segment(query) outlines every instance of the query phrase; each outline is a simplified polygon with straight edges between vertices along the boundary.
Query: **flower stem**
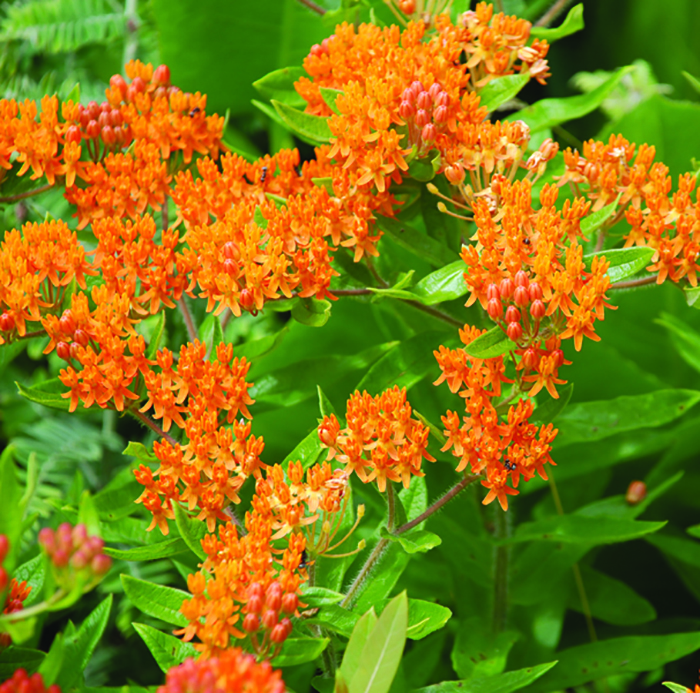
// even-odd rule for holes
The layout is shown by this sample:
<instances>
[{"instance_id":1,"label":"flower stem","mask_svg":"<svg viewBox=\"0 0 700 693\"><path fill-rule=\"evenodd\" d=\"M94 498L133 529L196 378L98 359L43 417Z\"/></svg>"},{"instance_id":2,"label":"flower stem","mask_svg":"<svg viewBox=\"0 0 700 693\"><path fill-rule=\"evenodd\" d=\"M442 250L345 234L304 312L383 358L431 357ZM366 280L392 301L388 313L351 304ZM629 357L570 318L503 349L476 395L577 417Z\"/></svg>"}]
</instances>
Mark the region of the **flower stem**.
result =
<instances>
[{"instance_id":1,"label":"flower stem","mask_svg":"<svg viewBox=\"0 0 700 693\"><path fill-rule=\"evenodd\" d=\"M173 445L177 445L178 441L174 437L167 433L147 415L137 409L128 409L127 411L157 434L165 439Z\"/></svg>"},{"instance_id":2,"label":"flower stem","mask_svg":"<svg viewBox=\"0 0 700 693\"><path fill-rule=\"evenodd\" d=\"M550 8L534 25L536 27L548 27L566 7L572 0L557 0Z\"/></svg>"},{"instance_id":3,"label":"flower stem","mask_svg":"<svg viewBox=\"0 0 700 693\"><path fill-rule=\"evenodd\" d=\"M183 317L187 330L189 341L193 342L199 337L190 311L186 301L186 297L183 295L181 299L178 303L178 306Z\"/></svg>"},{"instance_id":4,"label":"flower stem","mask_svg":"<svg viewBox=\"0 0 700 693\"><path fill-rule=\"evenodd\" d=\"M618 282L614 283L609 286L609 290L633 288L652 284L657 282L657 275L651 275L649 276L631 280Z\"/></svg>"},{"instance_id":5,"label":"flower stem","mask_svg":"<svg viewBox=\"0 0 700 693\"><path fill-rule=\"evenodd\" d=\"M326 10L311 0L297 0L301 4L305 6L317 14L323 16L326 12Z\"/></svg>"},{"instance_id":6,"label":"flower stem","mask_svg":"<svg viewBox=\"0 0 700 693\"><path fill-rule=\"evenodd\" d=\"M495 566L493 629L496 634L504 630L507 622L508 600L508 570L510 547L502 544L496 547ZM509 533L508 514L496 506L496 538L500 540L507 538Z\"/></svg>"},{"instance_id":7,"label":"flower stem","mask_svg":"<svg viewBox=\"0 0 700 693\"><path fill-rule=\"evenodd\" d=\"M51 189L55 186L51 184L47 184L40 187L26 192L8 196L4 197L0 197L0 203L11 203L37 195Z\"/></svg>"},{"instance_id":8,"label":"flower stem","mask_svg":"<svg viewBox=\"0 0 700 693\"><path fill-rule=\"evenodd\" d=\"M387 538L381 538L366 561L360 572L356 577L344 598L340 603L340 607L347 607L351 604L360 588L363 584L373 568L382 556L390 542Z\"/></svg>"}]
</instances>

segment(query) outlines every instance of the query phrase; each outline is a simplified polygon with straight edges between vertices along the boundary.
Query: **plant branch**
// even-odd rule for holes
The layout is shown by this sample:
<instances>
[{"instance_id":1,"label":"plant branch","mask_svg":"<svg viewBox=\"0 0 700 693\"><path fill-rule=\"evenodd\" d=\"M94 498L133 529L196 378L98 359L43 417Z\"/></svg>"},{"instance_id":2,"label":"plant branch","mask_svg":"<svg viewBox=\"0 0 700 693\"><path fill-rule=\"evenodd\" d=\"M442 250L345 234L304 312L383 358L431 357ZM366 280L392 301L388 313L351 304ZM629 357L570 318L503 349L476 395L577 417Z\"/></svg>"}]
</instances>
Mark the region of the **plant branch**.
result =
<instances>
[{"instance_id":1,"label":"plant branch","mask_svg":"<svg viewBox=\"0 0 700 693\"><path fill-rule=\"evenodd\" d=\"M649 276L626 281L622 281L614 283L609 286L610 291L611 290L633 288L652 284L657 282L657 275L651 275Z\"/></svg>"},{"instance_id":2,"label":"plant branch","mask_svg":"<svg viewBox=\"0 0 700 693\"><path fill-rule=\"evenodd\" d=\"M164 438L173 445L177 445L178 441L174 437L167 433L147 415L137 409L128 409L127 411L157 434Z\"/></svg>"},{"instance_id":3,"label":"plant branch","mask_svg":"<svg viewBox=\"0 0 700 693\"><path fill-rule=\"evenodd\" d=\"M323 16L326 12L326 10L311 0L298 0L299 3L305 6L317 14Z\"/></svg>"},{"instance_id":4,"label":"plant branch","mask_svg":"<svg viewBox=\"0 0 700 693\"><path fill-rule=\"evenodd\" d=\"M422 513L412 520L397 528L392 534L399 535L415 527L439 510L468 486L480 477L477 475L467 475L462 479L431 505Z\"/></svg>"},{"instance_id":5,"label":"plant branch","mask_svg":"<svg viewBox=\"0 0 700 693\"><path fill-rule=\"evenodd\" d=\"M340 607L346 607L350 604L375 565L380 559L390 542L388 538L381 538L366 561L361 570L351 585L345 597L340 603Z\"/></svg>"},{"instance_id":6,"label":"plant branch","mask_svg":"<svg viewBox=\"0 0 700 693\"><path fill-rule=\"evenodd\" d=\"M46 335L46 330L38 330L31 332L27 332L23 335L18 335L16 339L28 339L32 338Z\"/></svg>"},{"instance_id":7,"label":"plant branch","mask_svg":"<svg viewBox=\"0 0 700 693\"><path fill-rule=\"evenodd\" d=\"M369 295L374 293L370 289L364 288L359 288L357 289L351 289L339 290L331 289L331 293L335 296L354 296Z\"/></svg>"},{"instance_id":8,"label":"plant branch","mask_svg":"<svg viewBox=\"0 0 700 693\"><path fill-rule=\"evenodd\" d=\"M571 0L557 0L550 8L534 25L536 27L547 27L556 19L559 14L564 11Z\"/></svg>"},{"instance_id":9,"label":"plant branch","mask_svg":"<svg viewBox=\"0 0 700 693\"><path fill-rule=\"evenodd\" d=\"M47 184L40 187L26 192L8 196L4 197L0 197L0 203L9 203L14 202L31 197L49 190L55 186L51 184Z\"/></svg>"},{"instance_id":10,"label":"plant branch","mask_svg":"<svg viewBox=\"0 0 700 693\"><path fill-rule=\"evenodd\" d=\"M187 330L189 341L193 342L199 337L190 311L187 305L185 296L183 295L181 299L178 303L178 306L183 317Z\"/></svg>"},{"instance_id":11,"label":"plant branch","mask_svg":"<svg viewBox=\"0 0 700 693\"><path fill-rule=\"evenodd\" d=\"M393 482L389 481L387 485L387 493L388 515L387 527L390 532L394 531L395 518L396 520L395 511L396 503L394 487L393 486Z\"/></svg>"}]
</instances>

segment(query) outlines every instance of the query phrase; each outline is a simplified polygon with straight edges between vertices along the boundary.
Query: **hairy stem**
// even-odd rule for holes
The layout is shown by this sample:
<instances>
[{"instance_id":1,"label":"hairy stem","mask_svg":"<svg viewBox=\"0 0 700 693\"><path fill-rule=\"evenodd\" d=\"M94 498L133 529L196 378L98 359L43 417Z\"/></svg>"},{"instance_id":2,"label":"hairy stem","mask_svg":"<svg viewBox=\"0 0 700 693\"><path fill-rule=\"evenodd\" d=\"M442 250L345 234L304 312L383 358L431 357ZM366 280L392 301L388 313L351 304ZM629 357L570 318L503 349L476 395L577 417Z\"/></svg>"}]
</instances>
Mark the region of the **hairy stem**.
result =
<instances>
[{"instance_id":1,"label":"hairy stem","mask_svg":"<svg viewBox=\"0 0 700 693\"><path fill-rule=\"evenodd\" d=\"M547 27L556 19L559 14L565 10L567 6L573 0L557 0L544 15L541 16L539 20L533 26L540 27Z\"/></svg>"},{"instance_id":2,"label":"hairy stem","mask_svg":"<svg viewBox=\"0 0 700 693\"><path fill-rule=\"evenodd\" d=\"M387 494L388 514L387 527L390 532L393 531L395 522L395 510L396 506L395 491L393 486L393 482L389 481L387 485Z\"/></svg>"},{"instance_id":3,"label":"hairy stem","mask_svg":"<svg viewBox=\"0 0 700 693\"><path fill-rule=\"evenodd\" d=\"M165 431L147 415L137 409L128 409L129 413L131 414L140 421L157 434L165 439L173 445L177 445L178 443L176 439Z\"/></svg>"},{"instance_id":4,"label":"hairy stem","mask_svg":"<svg viewBox=\"0 0 700 693\"><path fill-rule=\"evenodd\" d=\"M26 192L8 196L4 197L0 197L0 203L11 203L37 195L51 189L51 188L56 187L52 184L47 184L40 187Z\"/></svg>"},{"instance_id":5,"label":"hairy stem","mask_svg":"<svg viewBox=\"0 0 700 693\"><path fill-rule=\"evenodd\" d=\"M178 303L178 306L183 317L187 330L189 341L194 342L198 337L198 333L184 295Z\"/></svg>"},{"instance_id":6,"label":"hairy stem","mask_svg":"<svg viewBox=\"0 0 700 693\"><path fill-rule=\"evenodd\" d=\"M369 575L375 564L379 561L390 542L385 538L381 538L366 561L362 568L351 585L345 597L340 603L340 607L346 607L351 604L360 588Z\"/></svg>"}]
</instances>

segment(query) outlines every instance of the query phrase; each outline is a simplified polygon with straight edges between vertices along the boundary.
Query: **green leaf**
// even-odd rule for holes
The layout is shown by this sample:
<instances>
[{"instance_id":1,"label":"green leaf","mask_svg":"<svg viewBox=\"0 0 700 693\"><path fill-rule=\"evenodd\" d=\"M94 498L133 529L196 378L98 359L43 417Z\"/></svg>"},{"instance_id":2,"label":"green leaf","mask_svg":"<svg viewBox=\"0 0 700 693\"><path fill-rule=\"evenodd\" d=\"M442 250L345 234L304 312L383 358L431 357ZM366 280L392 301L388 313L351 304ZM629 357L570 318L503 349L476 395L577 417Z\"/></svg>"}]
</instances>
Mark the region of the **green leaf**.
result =
<instances>
[{"instance_id":1,"label":"green leaf","mask_svg":"<svg viewBox=\"0 0 700 693\"><path fill-rule=\"evenodd\" d=\"M432 602L416 599L408 599L408 624L406 632L408 638L415 640L421 639L442 628L452 616L452 611L448 608Z\"/></svg>"},{"instance_id":2,"label":"green leaf","mask_svg":"<svg viewBox=\"0 0 700 693\"><path fill-rule=\"evenodd\" d=\"M686 79L693 88L700 94L700 81L696 77L685 71L680 72Z\"/></svg>"},{"instance_id":3,"label":"green leaf","mask_svg":"<svg viewBox=\"0 0 700 693\"><path fill-rule=\"evenodd\" d=\"M636 625L656 620L656 612L651 604L623 582L612 578L587 566L581 565L580 571L591 613L593 617L614 625ZM569 607L584 614L577 591L571 590L569 601Z\"/></svg>"},{"instance_id":4,"label":"green leaf","mask_svg":"<svg viewBox=\"0 0 700 693\"><path fill-rule=\"evenodd\" d=\"M192 596L188 592L146 581L122 574L121 579L125 594L136 607L146 614L162 620L167 623L182 627L186 626L190 622L180 611L184 599L188 599Z\"/></svg>"},{"instance_id":5,"label":"green leaf","mask_svg":"<svg viewBox=\"0 0 700 693\"><path fill-rule=\"evenodd\" d=\"M533 26L530 31L530 35L535 38L547 40L550 44L555 41L582 30L584 28L583 11L584 6L581 2L570 9L565 19L559 27L551 28L545 27Z\"/></svg>"},{"instance_id":6,"label":"green leaf","mask_svg":"<svg viewBox=\"0 0 700 693\"><path fill-rule=\"evenodd\" d=\"M303 67L299 66L281 68L273 71L252 83L254 88L264 97L270 101L274 99L293 107L304 107L306 103L294 88L294 83L302 77L307 76Z\"/></svg>"},{"instance_id":7,"label":"green leaf","mask_svg":"<svg viewBox=\"0 0 700 693\"><path fill-rule=\"evenodd\" d=\"M688 306L698 309L700 309L700 287L685 287L683 290L685 294Z\"/></svg>"},{"instance_id":8,"label":"green leaf","mask_svg":"<svg viewBox=\"0 0 700 693\"><path fill-rule=\"evenodd\" d=\"M335 410L332 404L325 394L320 386L317 386L318 397L319 401L319 409L321 416L329 416L332 414L336 414Z\"/></svg>"},{"instance_id":9,"label":"green leaf","mask_svg":"<svg viewBox=\"0 0 700 693\"><path fill-rule=\"evenodd\" d=\"M688 528L687 527L686 532L692 536L698 538L700 538L700 525L694 525Z\"/></svg>"},{"instance_id":10,"label":"green leaf","mask_svg":"<svg viewBox=\"0 0 700 693\"><path fill-rule=\"evenodd\" d=\"M42 677L45 686L48 687L53 684L60 673L65 655L65 643L63 634L59 633L54 639L46 656L42 662L38 670Z\"/></svg>"},{"instance_id":11,"label":"green leaf","mask_svg":"<svg viewBox=\"0 0 700 693\"><path fill-rule=\"evenodd\" d=\"M464 263L457 260L458 255L444 245L433 238L401 220L385 217L377 216L377 226L389 235L395 242L415 255L428 261L433 265L442 268L437 272L441 272L445 265L459 264L462 271L458 274L462 286L457 285L466 292L466 285L463 279L463 274L465 267ZM439 281L436 277L434 282L428 282L426 288L420 290L416 295L424 304L433 305L425 302L433 297L430 291L431 287L435 294L439 289ZM422 284L433 275L429 275L418 283ZM440 298L432 303L450 299L446 298Z\"/></svg>"},{"instance_id":12,"label":"green leaf","mask_svg":"<svg viewBox=\"0 0 700 693\"><path fill-rule=\"evenodd\" d=\"M504 544L532 541L555 541L561 543L579 543L595 545L622 542L638 538L657 531L666 525L666 522L646 522L605 517L591 517L579 515L563 515L520 524L512 537L501 541Z\"/></svg>"},{"instance_id":13,"label":"green leaf","mask_svg":"<svg viewBox=\"0 0 700 693\"><path fill-rule=\"evenodd\" d=\"M83 673L107 625L112 603L112 594L102 601L88 616L77 631L64 634L64 652L61 669L56 677L55 682L61 689L66 690L77 684Z\"/></svg>"},{"instance_id":14,"label":"green leaf","mask_svg":"<svg viewBox=\"0 0 700 693\"><path fill-rule=\"evenodd\" d=\"M29 400L47 407L67 411L70 406L70 398L63 398L62 394L67 392L66 388L57 377L43 382L34 387L26 387L18 382L15 383L20 394Z\"/></svg>"},{"instance_id":15,"label":"green leaf","mask_svg":"<svg viewBox=\"0 0 700 693\"><path fill-rule=\"evenodd\" d=\"M380 532L381 536L391 540L399 542L406 552L410 554L427 552L441 544L441 538L432 532L416 529L397 535L391 533L385 527L381 527Z\"/></svg>"},{"instance_id":16,"label":"green leaf","mask_svg":"<svg viewBox=\"0 0 700 693\"><path fill-rule=\"evenodd\" d=\"M436 173L432 161L425 157L421 158L415 158L410 161L408 169L406 172L406 177L420 182L428 182L435 178Z\"/></svg>"},{"instance_id":17,"label":"green leaf","mask_svg":"<svg viewBox=\"0 0 700 693\"><path fill-rule=\"evenodd\" d=\"M469 355L475 358L482 359L492 358L500 356L516 348L516 344L510 340L500 327L496 326L485 333L478 337L468 345L464 347L464 351Z\"/></svg>"},{"instance_id":18,"label":"green leaf","mask_svg":"<svg viewBox=\"0 0 700 693\"><path fill-rule=\"evenodd\" d=\"M15 451L14 446L10 445L5 448L0 456L0 534L6 535L10 547L10 551L3 564L6 570L11 572L14 567L16 552L16 547L18 547L22 529L22 513L17 511L22 495L22 491L17 478L16 466L14 461Z\"/></svg>"},{"instance_id":19,"label":"green leaf","mask_svg":"<svg viewBox=\"0 0 700 693\"><path fill-rule=\"evenodd\" d=\"M0 680L5 681L11 678L15 671L20 668L25 669L30 675L36 672L46 656L44 652L32 649L13 646L6 648L0 648Z\"/></svg>"},{"instance_id":20,"label":"green leaf","mask_svg":"<svg viewBox=\"0 0 700 693\"><path fill-rule=\"evenodd\" d=\"M484 87L478 91L480 98L480 105L486 107L490 113L495 111L498 107L514 98L530 80L530 74L513 74L493 79Z\"/></svg>"},{"instance_id":21,"label":"green leaf","mask_svg":"<svg viewBox=\"0 0 700 693\"><path fill-rule=\"evenodd\" d=\"M654 252L653 248L643 247L636 247L632 248L607 250L584 256L583 260L587 270L590 270L592 260L596 255L605 257L610 263L607 273L612 283L618 282L632 277L649 265Z\"/></svg>"},{"instance_id":22,"label":"green leaf","mask_svg":"<svg viewBox=\"0 0 700 693\"><path fill-rule=\"evenodd\" d=\"M424 378L436 364L430 345L436 342L444 341L444 333L440 332L429 331L417 335L396 345L376 362L371 367L357 385L356 389L361 391L366 390L372 395L376 395L388 388L394 386L410 388Z\"/></svg>"},{"instance_id":23,"label":"green leaf","mask_svg":"<svg viewBox=\"0 0 700 693\"><path fill-rule=\"evenodd\" d=\"M143 486L138 483L134 477L131 468L126 468L127 475L113 480L93 497L94 504L101 521L113 521L121 519L135 512L139 508L135 502L143 490Z\"/></svg>"},{"instance_id":24,"label":"green leaf","mask_svg":"<svg viewBox=\"0 0 700 693\"><path fill-rule=\"evenodd\" d=\"M313 617L306 621L310 624L319 624L332 631L340 634L346 637L350 637L359 618L358 615L336 604L330 604L319 608L319 612Z\"/></svg>"},{"instance_id":25,"label":"green leaf","mask_svg":"<svg viewBox=\"0 0 700 693\"><path fill-rule=\"evenodd\" d=\"M148 546L136 547L126 550L122 550L109 547L105 547L104 553L113 558L128 561L145 561L166 558L186 552L190 550L188 546L182 538L174 538L168 540L159 542Z\"/></svg>"},{"instance_id":26,"label":"green leaf","mask_svg":"<svg viewBox=\"0 0 700 693\"><path fill-rule=\"evenodd\" d=\"M199 558L203 560L207 557L201 545L201 542L207 531L205 522L196 520L190 517L188 513L181 507L179 503L175 503L174 508L176 524L179 531L180 535L192 552Z\"/></svg>"},{"instance_id":27,"label":"green leaf","mask_svg":"<svg viewBox=\"0 0 700 693\"><path fill-rule=\"evenodd\" d=\"M413 288L412 293L416 295L421 302L426 305L432 305L464 296L469 291L463 276L467 265L461 260L457 260L426 276Z\"/></svg>"},{"instance_id":28,"label":"green leaf","mask_svg":"<svg viewBox=\"0 0 700 693\"><path fill-rule=\"evenodd\" d=\"M133 627L142 638L161 670L166 673L173 667L180 664L189 657L195 658L198 654L192 643L185 642L171 635L162 632L148 625L134 622Z\"/></svg>"},{"instance_id":29,"label":"green leaf","mask_svg":"<svg viewBox=\"0 0 700 693\"><path fill-rule=\"evenodd\" d=\"M604 401L582 403L571 405L560 415L557 423L559 432L553 446L558 447L581 441L588 442L605 438L620 432L661 426L683 415L700 400L700 392L692 390L679 390L661 390L647 394L632 396L624 396Z\"/></svg>"},{"instance_id":30,"label":"green leaf","mask_svg":"<svg viewBox=\"0 0 700 693\"><path fill-rule=\"evenodd\" d=\"M670 682L663 682L661 683L675 693L686 693L689 689L685 686L676 683Z\"/></svg>"},{"instance_id":31,"label":"green leaf","mask_svg":"<svg viewBox=\"0 0 700 693\"><path fill-rule=\"evenodd\" d=\"M661 318L654 321L668 329L674 346L683 360L695 370L700 372L700 334L686 323L678 318L668 313L662 313Z\"/></svg>"},{"instance_id":32,"label":"green leaf","mask_svg":"<svg viewBox=\"0 0 700 693\"><path fill-rule=\"evenodd\" d=\"M331 312L332 304L326 300L320 300L313 298L302 298L294 304L291 313L293 318L300 323L312 327L319 327L325 325L331 317Z\"/></svg>"},{"instance_id":33,"label":"green leaf","mask_svg":"<svg viewBox=\"0 0 700 693\"><path fill-rule=\"evenodd\" d=\"M46 563L43 554L40 554L20 565L12 571L12 577L19 582L26 581L31 588L31 592L23 604L25 608L40 600L46 576Z\"/></svg>"},{"instance_id":34,"label":"green leaf","mask_svg":"<svg viewBox=\"0 0 700 693\"><path fill-rule=\"evenodd\" d=\"M518 638L518 633L512 630L494 633L488 622L483 617L475 616L460 622L451 656L453 668L462 680L495 676L504 671L509 653Z\"/></svg>"},{"instance_id":35,"label":"green leaf","mask_svg":"<svg viewBox=\"0 0 700 693\"><path fill-rule=\"evenodd\" d=\"M155 359L157 351L160 347L165 331L165 311L162 311L155 316L152 316L144 320L142 324L146 323L150 329L150 334L145 354L148 359Z\"/></svg>"},{"instance_id":36,"label":"green leaf","mask_svg":"<svg viewBox=\"0 0 700 693\"><path fill-rule=\"evenodd\" d=\"M213 314L209 314L200 325L199 334L200 341L207 345L207 356L214 354L217 346L224 341L224 336L219 317Z\"/></svg>"},{"instance_id":37,"label":"green leaf","mask_svg":"<svg viewBox=\"0 0 700 693\"><path fill-rule=\"evenodd\" d=\"M530 419L531 423L542 424L548 424L554 421L557 417L565 408L569 402L573 393L574 384L572 383L560 389L558 399L548 398L544 404L538 405Z\"/></svg>"},{"instance_id":38,"label":"green leaf","mask_svg":"<svg viewBox=\"0 0 700 693\"><path fill-rule=\"evenodd\" d=\"M317 429L315 427L284 459L281 466L286 467L290 461L301 461L302 465L305 470L315 464L322 452L326 448L322 448Z\"/></svg>"},{"instance_id":39,"label":"green leaf","mask_svg":"<svg viewBox=\"0 0 700 693\"><path fill-rule=\"evenodd\" d=\"M622 193L619 193L615 201L605 206L599 210L582 219L580 226L582 234L587 238L602 226L612 217L616 210Z\"/></svg>"},{"instance_id":40,"label":"green leaf","mask_svg":"<svg viewBox=\"0 0 700 693\"><path fill-rule=\"evenodd\" d=\"M319 657L326 648L330 642L330 638L297 637L299 638L288 638L285 642L279 654L271 660L275 667L279 667L294 666L303 664L313 661Z\"/></svg>"},{"instance_id":41,"label":"green leaf","mask_svg":"<svg viewBox=\"0 0 700 693\"><path fill-rule=\"evenodd\" d=\"M388 693L399 666L405 644L408 621L408 602L405 591L392 600L384 610L366 640L359 663L349 683L349 693Z\"/></svg>"},{"instance_id":42,"label":"green leaf","mask_svg":"<svg viewBox=\"0 0 700 693\"><path fill-rule=\"evenodd\" d=\"M380 601L389 597L409 562L411 556L402 549L398 543L391 542L376 564L376 571L372 574L372 579L364 582L358 591L353 608L354 612L361 613Z\"/></svg>"},{"instance_id":43,"label":"green leaf","mask_svg":"<svg viewBox=\"0 0 700 693\"><path fill-rule=\"evenodd\" d=\"M626 67L619 70L601 85L587 94L556 99L543 99L507 117L509 121L522 120L530 127L532 133L555 126L573 119L581 118L596 109L618 84L624 76L634 68Z\"/></svg>"},{"instance_id":44,"label":"green leaf","mask_svg":"<svg viewBox=\"0 0 700 693\"><path fill-rule=\"evenodd\" d=\"M465 681L448 681L415 690L413 693L508 693L530 685L557 664L557 660L531 667L503 673L493 676Z\"/></svg>"},{"instance_id":45,"label":"green leaf","mask_svg":"<svg viewBox=\"0 0 700 693\"><path fill-rule=\"evenodd\" d=\"M339 114L340 112L336 105L336 100L338 96L343 94L343 91L331 88L325 87L320 87L319 90L324 101L334 113Z\"/></svg>"},{"instance_id":46,"label":"green leaf","mask_svg":"<svg viewBox=\"0 0 700 693\"><path fill-rule=\"evenodd\" d=\"M141 443L131 441L122 453L124 455L131 456L144 463L149 464L153 463L154 464L158 462L158 459L152 451Z\"/></svg>"},{"instance_id":47,"label":"green leaf","mask_svg":"<svg viewBox=\"0 0 700 693\"><path fill-rule=\"evenodd\" d=\"M8 365L26 348L28 340L21 340L10 343L6 343L0 346L0 374L5 371Z\"/></svg>"},{"instance_id":48,"label":"green leaf","mask_svg":"<svg viewBox=\"0 0 700 693\"><path fill-rule=\"evenodd\" d=\"M268 224L268 220L264 217L261 210L259 206L256 206L254 210L253 220L259 227L263 229L267 229Z\"/></svg>"},{"instance_id":49,"label":"green leaf","mask_svg":"<svg viewBox=\"0 0 700 693\"><path fill-rule=\"evenodd\" d=\"M101 527L98 513L93 500L92 496L88 490L84 490L81 496L78 515L78 523L86 526L89 535L101 536Z\"/></svg>"},{"instance_id":50,"label":"green leaf","mask_svg":"<svg viewBox=\"0 0 700 693\"><path fill-rule=\"evenodd\" d=\"M333 135L328 125L328 118L313 115L305 113L285 104L273 99L271 102L275 110L284 123L297 135L303 140L313 145L320 145L328 142Z\"/></svg>"},{"instance_id":51,"label":"green leaf","mask_svg":"<svg viewBox=\"0 0 700 693\"><path fill-rule=\"evenodd\" d=\"M322 587L308 587L304 590L303 585L300 594L300 600L305 603L310 607L318 607L336 604L344 599L344 595L329 589Z\"/></svg>"},{"instance_id":52,"label":"green leaf","mask_svg":"<svg viewBox=\"0 0 700 693\"><path fill-rule=\"evenodd\" d=\"M355 673L361 665L363 651L370 635L373 631L377 622L377 617L373 606L357 620L345 651L339 671L346 682L351 680Z\"/></svg>"},{"instance_id":53,"label":"green leaf","mask_svg":"<svg viewBox=\"0 0 700 693\"><path fill-rule=\"evenodd\" d=\"M556 669L532 685L527 693L544 693L577 687L592 681L628 672L650 671L694 652L700 648L700 632L655 636L632 636L606 640L571 648L557 653L559 664Z\"/></svg>"}]
</instances>

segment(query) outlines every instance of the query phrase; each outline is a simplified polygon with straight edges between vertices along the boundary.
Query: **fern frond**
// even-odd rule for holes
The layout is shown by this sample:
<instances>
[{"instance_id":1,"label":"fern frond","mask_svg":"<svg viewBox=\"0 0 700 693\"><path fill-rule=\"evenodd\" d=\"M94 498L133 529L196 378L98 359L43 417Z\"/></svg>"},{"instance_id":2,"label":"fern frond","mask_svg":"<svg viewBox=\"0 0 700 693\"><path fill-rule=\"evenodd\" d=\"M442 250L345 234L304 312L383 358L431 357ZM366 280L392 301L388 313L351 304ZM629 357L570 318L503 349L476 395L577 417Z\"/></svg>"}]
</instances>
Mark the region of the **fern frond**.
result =
<instances>
[{"instance_id":1,"label":"fern frond","mask_svg":"<svg viewBox=\"0 0 700 693\"><path fill-rule=\"evenodd\" d=\"M22 4L10 5L7 9L7 15L0 28L0 41L20 40L28 42L34 50L55 53L74 51L88 44L95 43L104 43L113 39L124 37L126 30L126 18L120 7L105 0L31 0Z\"/></svg>"}]
</instances>

